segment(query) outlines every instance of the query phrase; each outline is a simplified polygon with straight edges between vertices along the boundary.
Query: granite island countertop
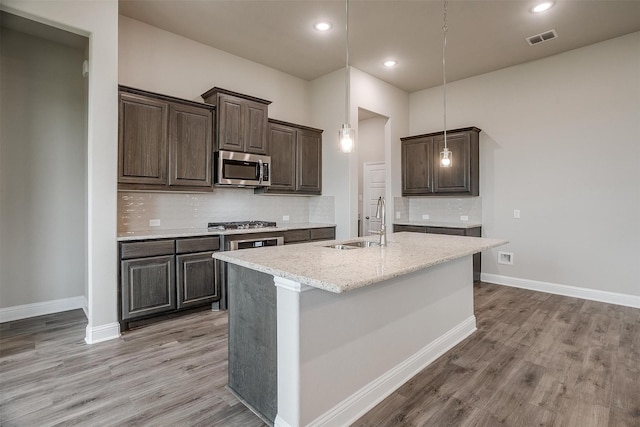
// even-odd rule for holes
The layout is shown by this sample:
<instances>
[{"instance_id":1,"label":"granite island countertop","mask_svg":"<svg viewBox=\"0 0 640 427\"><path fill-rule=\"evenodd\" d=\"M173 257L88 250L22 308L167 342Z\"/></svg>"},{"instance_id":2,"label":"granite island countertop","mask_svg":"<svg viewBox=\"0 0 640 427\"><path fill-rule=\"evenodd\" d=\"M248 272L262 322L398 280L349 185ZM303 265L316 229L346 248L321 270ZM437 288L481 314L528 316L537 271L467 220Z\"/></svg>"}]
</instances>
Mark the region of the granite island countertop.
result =
<instances>
[{"instance_id":1,"label":"granite island countertop","mask_svg":"<svg viewBox=\"0 0 640 427\"><path fill-rule=\"evenodd\" d=\"M215 253L214 258L268 274L292 280L313 287L336 293L341 293L380 282L508 243L505 239L498 239L402 232L387 234L387 247L372 247L343 250L327 247L332 244L366 240L377 241L377 236L339 241L328 241Z\"/></svg>"},{"instance_id":2,"label":"granite island countertop","mask_svg":"<svg viewBox=\"0 0 640 427\"><path fill-rule=\"evenodd\" d=\"M117 237L117 241L128 241L185 237L230 235L272 232L282 232L290 230L316 228L335 227L337 224L317 223L283 223L274 227L269 227L250 229L221 230L202 228L179 229L161 230L154 230L132 231L118 232Z\"/></svg>"}]
</instances>

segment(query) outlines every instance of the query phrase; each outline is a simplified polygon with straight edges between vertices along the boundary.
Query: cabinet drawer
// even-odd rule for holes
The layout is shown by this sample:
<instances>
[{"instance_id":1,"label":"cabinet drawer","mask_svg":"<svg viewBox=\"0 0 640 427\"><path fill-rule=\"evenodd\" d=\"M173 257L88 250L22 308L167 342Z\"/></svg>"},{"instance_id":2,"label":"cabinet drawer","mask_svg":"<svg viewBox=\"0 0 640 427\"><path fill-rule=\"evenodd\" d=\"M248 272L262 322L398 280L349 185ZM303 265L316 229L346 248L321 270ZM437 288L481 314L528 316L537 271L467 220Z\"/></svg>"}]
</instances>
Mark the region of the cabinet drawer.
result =
<instances>
[{"instance_id":1,"label":"cabinet drawer","mask_svg":"<svg viewBox=\"0 0 640 427\"><path fill-rule=\"evenodd\" d=\"M219 250L220 246L220 238L216 236L217 237L207 237L197 238L181 239L176 241L176 253L180 254L198 252L214 251Z\"/></svg>"},{"instance_id":2,"label":"cabinet drawer","mask_svg":"<svg viewBox=\"0 0 640 427\"><path fill-rule=\"evenodd\" d=\"M309 241L310 237L310 229L302 229L300 230L290 230L284 232L284 244L305 241Z\"/></svg>"},{"instance_id":3,"label":"cabinet drawer","mask_svg":"<svg viewBox=\"0 0 640 427\"><path fill-rule=\"evenodd\" d=\"M151 241L126 243L121 243L121 259L138 258L165 255L174 255L174 246L175 240L155 240Z\"/></svg>"},{"instance_id":4,"label":"cabinet drawer","mask_svg":"<svg viewBox=\"0 0 640 427\"><path fill-rule=\"evenodd\" d=\"M395 225L394 223L394 232L411 232L426 233L427 231L427 227L421 226L399 225Z\"/></svg>"},{"instance_id":5,"label":"cabinet drawer","mask_svg":"<svg viewBox=\"0 0 640 427\"><path fill-rule=\"evenodd\" d=\"M464 236L465 234L465 229L454 228L436 227L427 227L426 233L430 233L437 234L451 235L455 235Z\"/></svg>"},{"instance_id":6,"label":"cabinet drawer","mask_svg":"<svg viewBox=\"0 0 640 427\"><path fill-rule=\"evenodd\" d=\"M311 240L326 240L335 239L335 228L331 227L325 228L314 228L310 230L310 236Z\"/></svg>"}]
</instances>

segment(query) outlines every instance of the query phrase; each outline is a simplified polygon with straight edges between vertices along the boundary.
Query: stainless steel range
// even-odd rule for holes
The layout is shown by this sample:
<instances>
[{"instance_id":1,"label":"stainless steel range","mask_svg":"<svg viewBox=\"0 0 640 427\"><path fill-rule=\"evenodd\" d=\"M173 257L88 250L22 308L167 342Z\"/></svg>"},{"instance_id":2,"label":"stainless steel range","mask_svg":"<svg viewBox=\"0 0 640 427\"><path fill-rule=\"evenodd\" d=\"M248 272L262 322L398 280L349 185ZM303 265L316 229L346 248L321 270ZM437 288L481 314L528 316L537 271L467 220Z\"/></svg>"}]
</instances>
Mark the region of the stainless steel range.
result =
<instances>
[{"instance_id":1,"label":"stainless steel range","mask_svg":"<svg viewBox=\"0 0 640 427\"><path fill-rule=\"evenodd\" d=\"M236 221L232 222L214 222L208 223L208 230L213 231L218 230L226 232L221 235L221 248L226 251L283 245L284 243L284 232L280 230L261 231L261 229L273 228L277 227L275 222L263 221ZM221 288L222 293L220 305L222 309L228 309L227 296L228 288L227 283L226 264L216 260L216 263L220 272Z\"/></svg>"}]
</instances>

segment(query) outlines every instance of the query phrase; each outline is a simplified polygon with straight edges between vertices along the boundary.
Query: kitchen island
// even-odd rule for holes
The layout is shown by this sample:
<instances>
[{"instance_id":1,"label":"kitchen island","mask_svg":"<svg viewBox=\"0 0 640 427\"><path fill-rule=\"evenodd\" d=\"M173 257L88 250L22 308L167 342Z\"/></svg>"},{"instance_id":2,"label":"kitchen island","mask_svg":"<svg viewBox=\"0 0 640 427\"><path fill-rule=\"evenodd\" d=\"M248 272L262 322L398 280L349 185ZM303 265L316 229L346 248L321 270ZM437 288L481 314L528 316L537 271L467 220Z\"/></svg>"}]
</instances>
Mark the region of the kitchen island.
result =
<instances>
[{"instance_id":1,"label":"kitchen island","mask_svg":"<svg viewBox=\"0 0 640 427\"><path fill-rule=\"evenodd\" d=\"M228 263L229 299L229 386L241 400L267 421L277 426L348 425L445 352L476 330L473 303L472 254L507 243L505 240L402 232L388 235L388 246L355 247L345 242L324 242L299 245L216 253L214 257Z\"/></svg>"}]
</instances>

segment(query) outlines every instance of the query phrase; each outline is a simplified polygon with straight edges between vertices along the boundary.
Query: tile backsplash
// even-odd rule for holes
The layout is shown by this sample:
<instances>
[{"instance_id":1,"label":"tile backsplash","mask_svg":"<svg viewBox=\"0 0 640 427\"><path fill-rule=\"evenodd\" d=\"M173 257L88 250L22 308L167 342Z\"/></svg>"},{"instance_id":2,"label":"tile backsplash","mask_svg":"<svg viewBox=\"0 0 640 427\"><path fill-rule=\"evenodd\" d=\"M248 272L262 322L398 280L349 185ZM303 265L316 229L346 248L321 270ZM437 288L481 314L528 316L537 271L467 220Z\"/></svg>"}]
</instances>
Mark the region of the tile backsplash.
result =
<instances>
[{"instance_id":1,"label":"tile backsplash","mask_svg":"<svg viewBox=\"0 0 640 427\"><path fill-rule=\"evenodd\" d=\"M468 216L468 222L482 223L482 197L476 197L454 198L452 197L394 197L395 220L414 221L425 221L422 215L429 215L428 221L443 222L459 222L461 216ZM401 218L396 218L399 211Z\"/></svg>"},{"instance_id":2,"label":"tile backsplash","mask_svg":"<svg viewBox=\"0 0 640 427\"><path fill-rule=\"evenodd\" d=\"M302 197L304 196L255 195L251 189L217 189L212 193L194 193L118 192L118 232L170 229L206 228L208 222L254 220L274 221L278 223L302 223L306 222L335 223L334 197L328 196ZM160 220L160 226L150 226L150 220ZM289 216L289 221L283 220L283 216Z\"/></svg>"}]
</instances>

